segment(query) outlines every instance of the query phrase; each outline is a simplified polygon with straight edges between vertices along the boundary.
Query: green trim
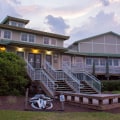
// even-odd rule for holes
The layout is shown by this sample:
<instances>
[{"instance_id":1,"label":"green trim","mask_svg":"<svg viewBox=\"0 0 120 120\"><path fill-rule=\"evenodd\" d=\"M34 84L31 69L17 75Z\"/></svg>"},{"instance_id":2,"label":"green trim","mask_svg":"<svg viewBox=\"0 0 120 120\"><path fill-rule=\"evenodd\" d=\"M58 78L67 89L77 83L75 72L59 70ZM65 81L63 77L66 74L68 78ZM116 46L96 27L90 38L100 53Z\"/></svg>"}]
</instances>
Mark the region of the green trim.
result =
<instances>
[{"instance_id":1,"label":"green trim","mask_svg":"<svg viewBox=\"0 0 120 120\"><path fill-rule=\"evenodd\" d=\"M68 51L64 53L68 54L75 55L87 56L100 57L120 57L120 54L116 54L102 53L85 53L72 51Z\"/></svg>"},{"instance_id":2,"label":"green trim","mask_svg":"<svg viewBox=\"0 0 120 120\"><path fill-rule=\"evenodd\" d=\"M32 48L43 49L54 50L67 51L67 48L55 46L46 45L42 44L38 44L34 43L25 42L10 40L2 40L4 39L0 40L0 43L2 43L6 45L10 45L14 46L18 45L16 46L28 47Z\"/></svg>"}]
</instances>

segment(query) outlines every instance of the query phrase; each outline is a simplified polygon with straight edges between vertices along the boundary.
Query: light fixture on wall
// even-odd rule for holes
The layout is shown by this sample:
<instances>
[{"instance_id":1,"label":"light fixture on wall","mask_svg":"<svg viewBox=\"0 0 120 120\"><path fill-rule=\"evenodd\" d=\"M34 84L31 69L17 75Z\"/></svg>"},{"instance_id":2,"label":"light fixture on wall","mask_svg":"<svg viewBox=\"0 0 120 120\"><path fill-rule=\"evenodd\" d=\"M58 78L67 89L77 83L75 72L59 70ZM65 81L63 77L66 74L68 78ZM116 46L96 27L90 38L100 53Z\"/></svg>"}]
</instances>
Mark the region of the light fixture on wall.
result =
<instances>
[{"instance_id":1,"label":"light fixture on wall","mask_svg":"<svg viewBox=\"0 0 120 120\"><path fill-rule=\"evenodd\" d=\"M46 51L47 56L48 55L51 55L52 53L52 51Z\"/></svg>"},{"instance_id":2,"label":"light fixture on wall","mask_svg":"<svg viewBox=\"0 0 120 120\"><path fill-rule=\"evenodd\" d=\"M5 51L7 49L4 47L0 47L0 51Z\"/></svg>"},{"instance_id":3,"label":"light fixture on wall","mask_svg":"<svg viewBox=\"0 0 120 120\"><path fill-rule=\"evenodd\" d=\"M32 53L39 53L39 50L37 49L32 49Z\"/></svg>"},{"instance_id":4,"label":"light fixture on wall","mask_svg":"<svg viewBox=\"0 0 120 120\"><path fill-rule=\"evenodd\" d=\"M21 52L24 51L24 48L18 47L17 46L17 51Z\"/></svg>"}]
</instances>

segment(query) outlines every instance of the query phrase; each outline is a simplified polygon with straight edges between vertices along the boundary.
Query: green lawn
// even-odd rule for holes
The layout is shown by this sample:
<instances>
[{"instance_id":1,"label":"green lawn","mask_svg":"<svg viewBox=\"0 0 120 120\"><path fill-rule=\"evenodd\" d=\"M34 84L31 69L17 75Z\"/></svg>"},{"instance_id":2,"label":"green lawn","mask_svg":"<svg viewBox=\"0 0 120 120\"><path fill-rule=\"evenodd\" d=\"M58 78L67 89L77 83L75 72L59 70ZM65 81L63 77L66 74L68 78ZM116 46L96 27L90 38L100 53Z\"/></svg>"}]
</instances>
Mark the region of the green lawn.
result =
<instances>
[{"instance_id":1,"label":"green lawn","mask_svg":"<svg viewBox=\"0 0 120 120\"><path fill-rule=\"evenodd\" d=\"M90 113L84 112L78 112L80 113L76 112L69 113L59 112L36 112L20 111L6 111L1 110L0 113L0 120L120 120L120 114L114 114L102 112L93 112L95 113L89 112Z\"/></svg>"}]
</instances>

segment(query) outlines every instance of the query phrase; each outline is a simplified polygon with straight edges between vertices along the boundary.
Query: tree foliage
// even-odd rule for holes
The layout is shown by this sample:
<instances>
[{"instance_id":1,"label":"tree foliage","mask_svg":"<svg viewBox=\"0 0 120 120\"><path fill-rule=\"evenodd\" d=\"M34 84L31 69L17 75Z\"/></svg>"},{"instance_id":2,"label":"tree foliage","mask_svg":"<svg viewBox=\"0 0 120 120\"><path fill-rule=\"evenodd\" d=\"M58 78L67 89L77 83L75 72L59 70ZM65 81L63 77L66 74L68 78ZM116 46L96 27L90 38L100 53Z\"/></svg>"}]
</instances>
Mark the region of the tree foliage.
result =
<instances>
[{"instance_id":1,"label":"tree foliage","mask_svg":"<svg viewBox=\"0 0 120 120\"><path fill-rule=\"evenodd\" d=\"M28 80L26 78L26 73L25 64L24 60L15 54L11 52L0 52L0 95L18 95L23 94L25 90L25 86L28 84Z\"/></svg>"}]
</instances>

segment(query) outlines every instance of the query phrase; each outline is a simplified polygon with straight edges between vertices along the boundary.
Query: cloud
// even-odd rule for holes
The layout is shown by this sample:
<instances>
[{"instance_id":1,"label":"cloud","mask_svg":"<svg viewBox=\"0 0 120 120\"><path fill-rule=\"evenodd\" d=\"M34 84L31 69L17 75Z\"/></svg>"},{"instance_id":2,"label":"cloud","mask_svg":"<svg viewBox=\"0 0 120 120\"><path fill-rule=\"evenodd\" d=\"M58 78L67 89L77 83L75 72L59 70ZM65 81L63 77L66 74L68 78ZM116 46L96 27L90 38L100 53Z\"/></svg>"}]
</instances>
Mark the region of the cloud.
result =
<instances>
[{"instance_id":1,"label":"cloud","mask_svg":"<svg viewBox=\"0 0 120 120\"><path fill-rule=\"evenodd\" d=\"M17 12L15 8L12 4L13 4L13 2L16 3L17 1L16 0L12 0L12 3L11 2L10 0L4 0L4 2L2 1L0 1L0 11L2 11L0 15L0 20L1 20L7 16L7 15L15 17L20 17L22 16L18 13Z\"/></svg>"},{"instance_id":2,"label":"cloud","mask_svg":"<svg viewBox=\"0 0 120 120\"><path fill-rule=\"evenodd\" d=\"M71 43L75 41L76 40L78 40L92 36L94 36L94 35L106 32L111 31L119 33L120 31L120 23L116 22L115 15L114 13L105 13L102 11L101 11L94 17L89 17L89 22L85 23L81 26L73 29L70 34L71 36L71 40L70 38Z\"/></svg>"},{"instance_id":3,"label":"cloud","mask_svg":"<svg viewBox=\"0 0 120 120\"><path fill-rule=\"evenodd\" d=\"M100 1L104 6L108 6L110 3L110 1L108 0L100 0Z\"/></svg>"},{"instance_id":4,"label":"cloud","mask_svg":"<svg viewBox=\"0 0 120 120\"><path fill-rule=\"evenodd\" d=\"M61 34L65 34L67 29L69 28L69 25L66 24L64 19L61 17L55 17L51 15L49 15L45 18L46 20L46 24L48 24L50 28L51 31L57 33Z\"/></svg>"}]
</instances>

